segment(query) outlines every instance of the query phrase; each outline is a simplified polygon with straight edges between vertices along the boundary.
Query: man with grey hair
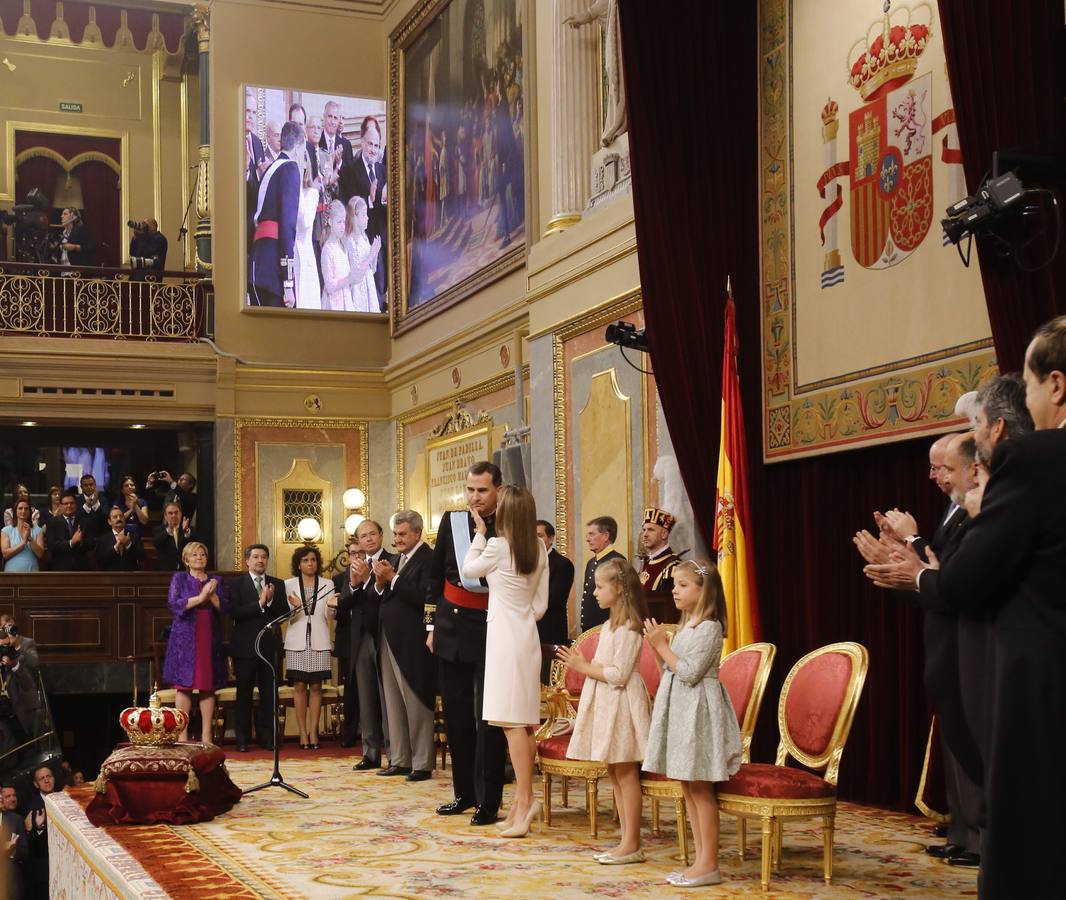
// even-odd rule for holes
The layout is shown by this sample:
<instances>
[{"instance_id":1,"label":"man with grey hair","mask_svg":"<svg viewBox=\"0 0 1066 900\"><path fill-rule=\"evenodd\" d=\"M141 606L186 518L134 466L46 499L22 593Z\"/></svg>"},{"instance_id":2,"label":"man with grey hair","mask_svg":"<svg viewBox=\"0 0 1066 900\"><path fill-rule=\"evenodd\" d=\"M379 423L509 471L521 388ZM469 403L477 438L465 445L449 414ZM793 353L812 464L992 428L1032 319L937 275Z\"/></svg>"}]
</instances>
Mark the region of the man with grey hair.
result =
<instances>
[{"instance_id":1,"label":"man with grey hair","mask_svg":"<svg viewBox=\"0 0 1066 900\"><path fill-rule=\"evenodd\" d=\"M304 128L295 122L287 122L282 126L280 140L281 152L265 171L258 190L254 219L255 227L250 253L251 296L253 305L295 308L294 248L301 189L301 165L305 152Z\"/></svg>"},{"instance_id":2,"label":"man with grey hair","mask_svg":"<svg viewBox=\"0 0 1066 900\"><path fill-rule=\"evenodd\" d=\"M394 566L388 559L380 558L373 563L374 589L380 598L381 644L380 658L390 746L388 767L377 774L383 776L406 775L408 782L430 779L434 765L434 714L437 689L436 664L425 642L425 603L433 551L422 539L423 519L415 510L401 510L390 521L394 546L399 555Z\"/></svg>"},{"instance_id":3,"label":"man with grey hair","mask_svg":"<svg viewBox=\"0 0 1066 900\"><path fill-rule=\"evenodd\" d=\"M1019 375L1012 373L991 378L977 393L974 432L980 459L987 465L991 460L994 448L1004 440L1016 439L1033 431L1033 421L1025 402L1025 383Z\"/></svg>"},{"instance_id":4,"label":"man with grey hair","mask_svg":"<svg viewBox=\"0 0 1066 900\"><path fill-rule=\"evenodd\" d=\"M354 158L351 142L343 135L343 116L340 104L335 101L328 101L325 105L323 113L323 131L319 141L319 148L324 149L333 161L334 169L337 175L338 199L346 205L351 196L350 171Z\"/></svg>"}]
</instances>

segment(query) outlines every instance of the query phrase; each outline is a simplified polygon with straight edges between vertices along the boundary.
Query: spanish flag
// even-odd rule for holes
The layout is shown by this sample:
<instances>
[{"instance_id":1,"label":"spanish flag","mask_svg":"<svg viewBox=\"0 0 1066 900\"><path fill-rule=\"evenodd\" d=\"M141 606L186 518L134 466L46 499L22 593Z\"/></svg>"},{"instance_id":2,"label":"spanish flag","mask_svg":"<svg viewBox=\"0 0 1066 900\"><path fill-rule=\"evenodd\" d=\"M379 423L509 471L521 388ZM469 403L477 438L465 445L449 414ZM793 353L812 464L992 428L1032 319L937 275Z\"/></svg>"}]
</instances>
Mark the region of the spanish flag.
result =
<instances>
[{"instance_id":1,"label":"spanish flag","mask_svg":"<svg viewBox=\"0 0 1066 900\"><path fill-rule=\"evenodd\" d=\"M737 360L738 348L735 321L735 306L730 286L727 282L727 299L725 309L720 452L718 461L715 542L718 569L723 583L728 623L728 635L724 643L723 654L757 640L759 630L756 587L750 528L751 524L746 468L746 451Z\"/></svg>"}]
</instances>

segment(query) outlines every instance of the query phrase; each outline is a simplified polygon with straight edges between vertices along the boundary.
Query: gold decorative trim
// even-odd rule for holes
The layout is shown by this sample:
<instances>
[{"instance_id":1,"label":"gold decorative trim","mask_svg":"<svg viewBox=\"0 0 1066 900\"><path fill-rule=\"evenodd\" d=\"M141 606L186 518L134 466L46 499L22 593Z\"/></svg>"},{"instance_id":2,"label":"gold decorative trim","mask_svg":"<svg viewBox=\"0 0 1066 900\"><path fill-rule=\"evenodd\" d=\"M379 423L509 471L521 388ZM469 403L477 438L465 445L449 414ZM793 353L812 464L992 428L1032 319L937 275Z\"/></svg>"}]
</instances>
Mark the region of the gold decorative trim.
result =
<instances>
[{"instance_id":1,"label":"gold decorative trim","mask_svg":"<svg viewBox=\"0 0 1066 900\"><path fill-rule=\"evenodd\" d=\"M57 164L69 174L80 165L87 162L100 162L105 164L117 174L121 174L121 165L107 154L97 151L88 151L80 153L69 159L64 157L56 151L50 148L40 146L28 148L15 156L15 167L28 159L37 158L48 158Z\"/></svg>"},{"instance_id":2,"label":"gold decorative trim","mask_svg":"<svg viewBox=\"0 0 1066 900\"><path fill-rule=\"evenodd\" d=\"M152 77L151 92L152 114L152 137L153 147L152 156L153 178L153 216L157 222L162 221L162 167L161 124L162 111L161 107L160 84L164 75L165 54L157 51L152 54Z\"/></svg>"},{"instance_id":3,"label":"gold decorative trim","mask_svg":"<svg viewBox=\"0 0 1066 900\"><path fill-rule=\"evenodd\" d=\"M592 310L556 326L552 332L553 396L556 499L555 521L557 546L561 554L567 555L569 547L568 508L566 467L567 441L567 426L565 408L567 374L564 355L564 343L574 337L599 327L642 308L642 295L639 287L611 299Z\"/></svg>"},{"instance_id":4,"label":"gold decorative trim","mask_svg":"<svg viewBox=\"0 0 1066 900\"><path fill-rule=\"evenodd\" d=\"M914 803L917 809L925 816L941 824L947 824L950 820L950 816L936 811L927 805L923 798L925 791L932 753L935 717L931 722L923 760L922 772L917 789Z\"/></svg>"},{"instance_id":5,"label":"gold decorative trim","mask_svg":"<svg viewBox=\"0 0 1066 900\"><path fill-rule=\"evenodd\" d=\"M242 545L241 540L243 503L241 454L243 429L251 427L301 428L311 427L321 429L358 429L360 436L360 479L365 498L365 509L370 510L369 451L368 424L366 420L342 418L282 417L253 417L235 416L233 420L234 426L234 495L235 499L234 516L234 561L242 557Z\"/></svg>"},{"instance_id":6,"label":"gold decorative trim","mask_svg":"<svg viewBox=\"0 0 1066 900\"><path fill-rule=\"evenodd\" d=\"M582 214L559 214L551 218L544 229L543 237L560 232L576 224L582 220Z\"/></svg>"},{"instance_id":7,"label":"gold decorative trim","mask_svg":"<svg viewBox=\"0 0 1066 900\"><path fill-rule=\"evenodd\" d=\"M447 397L424 404L394 418L396 430L396 447L397 509L407 509L405 477L405 437L404 428L412 422L449 409L457 403L466 403L515 384L515 371L508 371L465 389L457 391ZM522 373L523 383L529 376L529 364L523 366ZM516 390L516 401L521 393Z\"/></svg>"}]
</instances>

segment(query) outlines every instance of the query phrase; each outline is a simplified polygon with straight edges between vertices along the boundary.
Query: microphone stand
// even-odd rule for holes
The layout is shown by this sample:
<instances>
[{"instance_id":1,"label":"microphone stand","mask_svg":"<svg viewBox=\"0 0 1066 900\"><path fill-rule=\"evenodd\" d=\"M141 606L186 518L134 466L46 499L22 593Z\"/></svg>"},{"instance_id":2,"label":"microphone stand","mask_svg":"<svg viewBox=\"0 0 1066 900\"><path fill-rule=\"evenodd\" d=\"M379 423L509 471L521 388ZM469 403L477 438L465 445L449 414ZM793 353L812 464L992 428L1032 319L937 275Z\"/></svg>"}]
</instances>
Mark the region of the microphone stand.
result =
<instances>
[{"instance_id":1,"label":"microphone stand","mask_svg":"<svg viewBox=\"0 0 1066 900\"><path fill-rule=\"evenodd\" d=\"M256 654L269 668L273 677L273 749L273 773L268 781L243 791L243 796L272 786L278 786L305 799L309 799L309 795L285 782L280 771L280 748L283 736L278 734L279 686L278 675L273 661L268 659L261 651L261 640L266 633L293 615L294 608L290 608L287 612L279 616L262 628L256 638L254 647Z\"/></svg>"}]
</instances>

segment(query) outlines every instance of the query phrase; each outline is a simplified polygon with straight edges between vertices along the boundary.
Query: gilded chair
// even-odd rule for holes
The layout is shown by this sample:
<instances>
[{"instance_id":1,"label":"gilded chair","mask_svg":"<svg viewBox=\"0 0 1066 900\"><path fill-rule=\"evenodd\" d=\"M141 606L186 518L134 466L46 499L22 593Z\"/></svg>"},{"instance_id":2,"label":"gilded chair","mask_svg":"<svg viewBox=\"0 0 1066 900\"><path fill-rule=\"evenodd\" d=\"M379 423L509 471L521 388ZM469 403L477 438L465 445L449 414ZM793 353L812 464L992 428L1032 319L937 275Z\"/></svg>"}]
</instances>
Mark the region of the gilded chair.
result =
<instances>
[{"instance_id":1,"label":"gilded chair","mask_svg":"<svg viewBox=\"0 0 1066 900\"><path fill-rule=\"evenodd\" d=\"M800 659L790 671L782 688L778 711L780 739L775 765L745 763L731 780L718 786L718 802L721 812L761 821L762 831L761 884L764 891L769 889L771 862L780 867L782 822L817 817L823 820L823 874L826 885L831 884L837 781L841 758L868 670L868 652L862 645L848 641L821 647ZM808 769L823 771L823 776L786 765L790 756Z\"/></svg>"},{"instance_id":2,"label":"gilded chair","mask_svg":"<svg viewBox=\"0 0 1066 900\"><path fill-rule=\"evenodd\" d=\"M557 724L576 718L582 690L586 679L584 675L571 670L557 660L552 662L549 689L546 698L548 716L537 733L537 759L542 775L544 824L551 826L551 788L553 776L561 777L562 781L563 806L567 806L569 778L584 779L591 836L596 837L598 833L597 805L598 801L598 780L607 774L606 763L592 761L568 759L567 752L571 736L570 731L556 735ZM650 696L654 698L659 683L660 673L657 656L645 640L637 666ZM596 652L601 628L598 626L580 634L571 647L579 650L586 659L591 660Z\"/></svg>"},{"instance_id":3,"label":"gilded chair","mask_svg":"<svg viewBox=\"0 0 1066 900\"><path fill-rule=\"evenodd\" d=\"M750 746L777 647L769 643L753 643L737 649L722 659L719 669L719 679L728 692L736 713L742 742L743 762L750 762ZM680 782L660 774L641 771L641 786L643 794L649 797L651 804L652 832L659 834L660 801L665 799L674 801L676 825L681 856L687 866L689 861L686 805ZM745 837L743 819L738 819L738 831L742 858Z\"/></svg>"}]
</instances>

